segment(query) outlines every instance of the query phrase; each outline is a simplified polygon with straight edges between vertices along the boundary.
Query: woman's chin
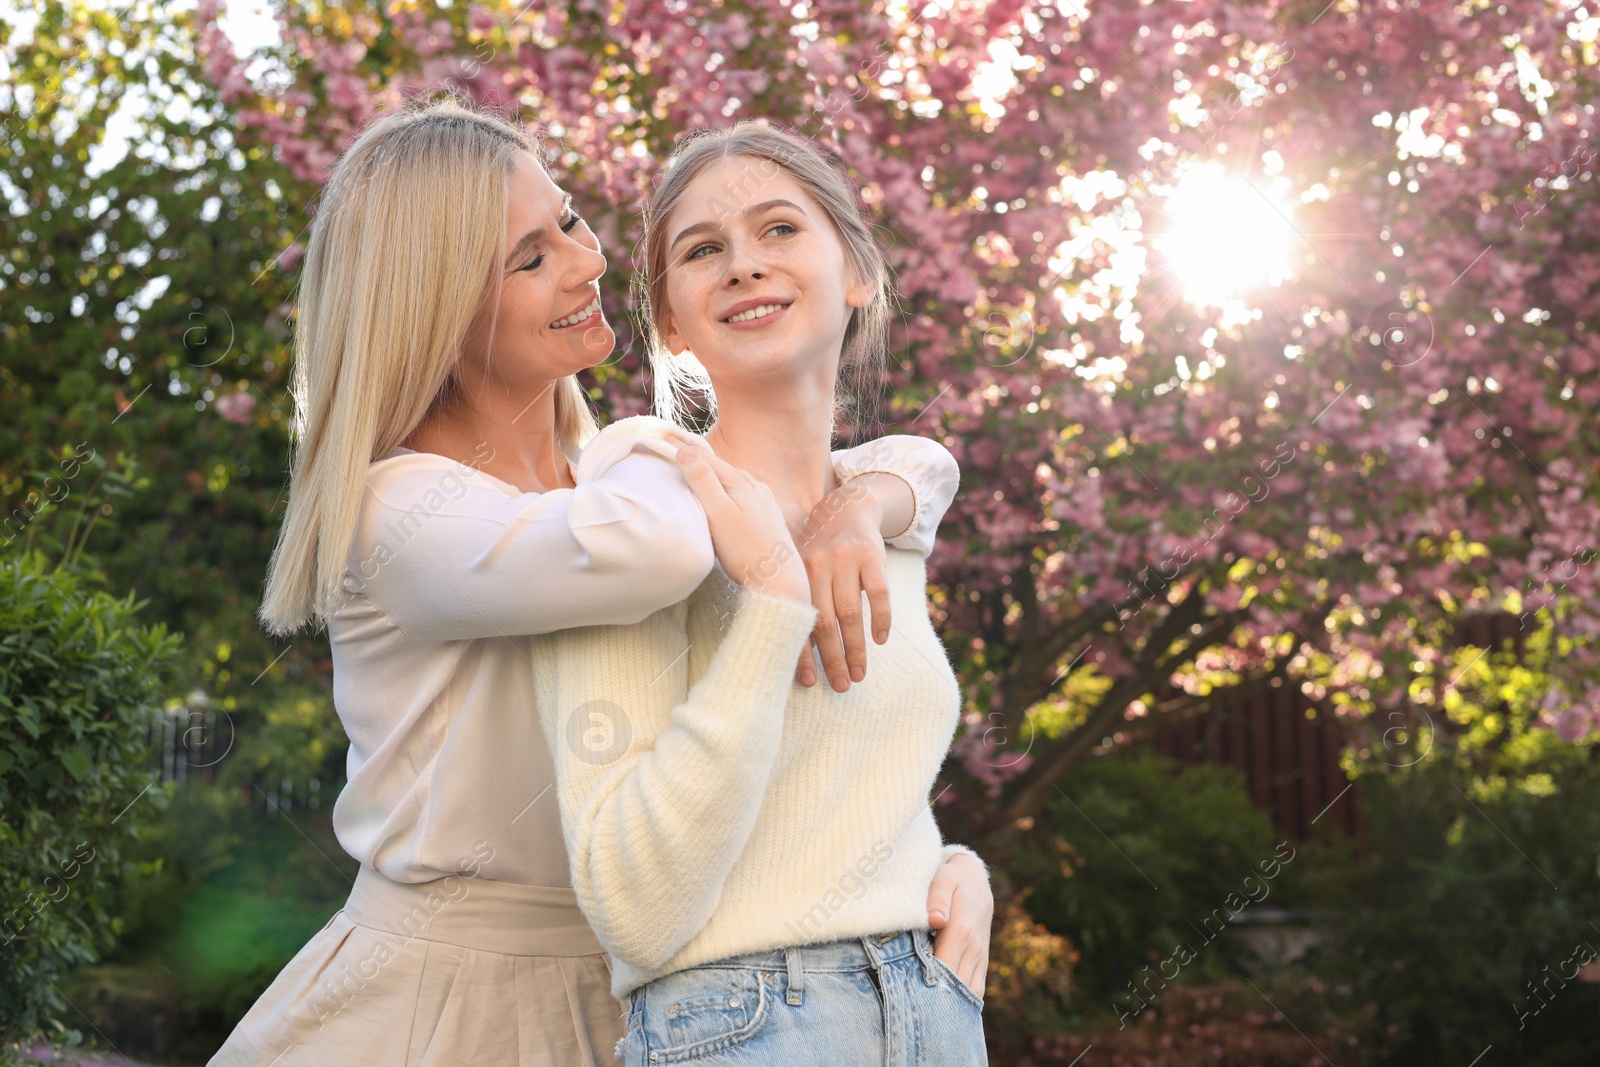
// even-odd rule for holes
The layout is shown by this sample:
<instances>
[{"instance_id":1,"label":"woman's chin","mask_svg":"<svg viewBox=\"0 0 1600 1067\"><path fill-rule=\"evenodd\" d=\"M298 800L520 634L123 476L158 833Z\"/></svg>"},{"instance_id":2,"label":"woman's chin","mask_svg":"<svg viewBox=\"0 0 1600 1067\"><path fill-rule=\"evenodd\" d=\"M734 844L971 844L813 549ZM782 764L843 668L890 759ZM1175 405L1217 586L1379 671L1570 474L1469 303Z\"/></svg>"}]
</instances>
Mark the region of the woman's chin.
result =
<instances>
[{"instance_id":1,"label":"woman's chin","mask_svg":"<svg viewBox=\"0 0 1600 1067\"><path fill-rule=\"evenodd\" d=\"M837 373L837 356L832 359L813 352L796 352L783 345L754 346L734 354L718 354L709 358L697 356L714 386L719 380L732 387L745 387L759 389L789 389L814 379L825 370Z\"/></svg>"},{"instance_id":2,"label":"woman's chin","mask_svg":"<svg viewBox=\"0 0 1600 1067\"><path fill-rule=\"evenodd\" d=\"M596 325L572 327L571 336L567 341L569 349L574 357L581 362L581 369L592 367L605 361L612 355L616 345L616 336L612 328L602 317Z\"/></svg>"}]
</instances>

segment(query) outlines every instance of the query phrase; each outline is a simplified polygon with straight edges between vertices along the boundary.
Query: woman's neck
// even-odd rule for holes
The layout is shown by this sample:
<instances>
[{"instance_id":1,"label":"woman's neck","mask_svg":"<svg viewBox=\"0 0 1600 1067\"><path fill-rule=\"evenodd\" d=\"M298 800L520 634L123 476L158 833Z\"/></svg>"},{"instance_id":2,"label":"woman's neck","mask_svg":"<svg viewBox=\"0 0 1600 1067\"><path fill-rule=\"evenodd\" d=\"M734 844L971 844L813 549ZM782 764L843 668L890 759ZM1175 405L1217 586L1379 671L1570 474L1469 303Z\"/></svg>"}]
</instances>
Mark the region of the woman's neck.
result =
<instances>
[{"instance_id":1,"label":"woman's neck","mask_svg":"<svg viewBox=\"0 0 1600 1067\"><path fill-rule=\"evenodd\" d=\"M447 456L527 492L542 492L573 485L567 459L560 446L555 424L555 383L551 383L530 401L524 397L509 397L487 389L468 399L460 399L425 420L404 442L406 447Z\"/></svg>"},{"instance_id":2,"label":"woman's neck","mask_svg":"<svg viewBox=\"0 0 1600 1067\"><path fill-rule=\"evenodd\" d=\"M718 419L705 437L717 454L768 485L791 525L798 528L816 505L836 486L830 452L834 411L831 385L826 390L782 387L749 392L718 390Z\"/></svg>"}]
</instances>

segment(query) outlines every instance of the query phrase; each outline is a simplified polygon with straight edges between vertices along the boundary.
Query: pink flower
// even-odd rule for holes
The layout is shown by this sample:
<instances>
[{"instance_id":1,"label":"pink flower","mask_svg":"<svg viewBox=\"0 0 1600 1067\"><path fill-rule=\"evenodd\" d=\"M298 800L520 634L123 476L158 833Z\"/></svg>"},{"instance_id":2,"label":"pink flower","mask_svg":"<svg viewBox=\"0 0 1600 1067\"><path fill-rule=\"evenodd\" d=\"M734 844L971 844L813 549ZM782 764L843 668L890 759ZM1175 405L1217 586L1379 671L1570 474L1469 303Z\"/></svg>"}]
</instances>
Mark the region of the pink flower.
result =
<instances>
[{"instance_id":1,"label":"pink flower","mask_svg":"<svg viewBox=\"0 0 1600 1067\"><path fill-rule=\"evenodd\" d=\"M1595 715L1593 711L1576 707L1570 707L1557 713L1554 717L1554 729L1557 735L1569 743L1575 743L1588 736L1595 726Z\"/></svg>"},{"instance_id":2,"label":"pink flower","mask_svg":"<svg viewBox=\"0 0 1600 1067\"><path fill-rule=\"evenodd\" d=\"M227 421L241 425L247 425L255 405L255 399L249 392L241 390L215 400L215 407L219 415Z\"/></svg>"}]
</instances>

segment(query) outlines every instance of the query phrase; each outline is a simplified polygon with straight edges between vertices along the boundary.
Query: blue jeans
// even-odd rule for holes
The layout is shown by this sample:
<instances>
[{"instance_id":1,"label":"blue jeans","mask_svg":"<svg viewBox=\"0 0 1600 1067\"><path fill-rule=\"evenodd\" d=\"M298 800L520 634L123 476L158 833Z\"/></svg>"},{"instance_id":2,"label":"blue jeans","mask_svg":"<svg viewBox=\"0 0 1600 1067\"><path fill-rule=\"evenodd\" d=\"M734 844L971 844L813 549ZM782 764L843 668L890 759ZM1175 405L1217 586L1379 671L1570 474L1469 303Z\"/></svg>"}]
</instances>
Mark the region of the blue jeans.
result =
<instances>
[{"instance_id":1,"label":"blue jeans","mask_svg":"<svg viewBox=\"0 0 1600 1067\"><path fill-rule=\"evenodd\" d=\"M630 993L626 1035L616 1050L625 1067L652 1067L689 1061L707 1065L816 1065L826 1067L987 1067L982 1021L983 1000L934 954L927 930L911 930L742 955L692 967L652 981Z\"/></svg>"}]
</instances>

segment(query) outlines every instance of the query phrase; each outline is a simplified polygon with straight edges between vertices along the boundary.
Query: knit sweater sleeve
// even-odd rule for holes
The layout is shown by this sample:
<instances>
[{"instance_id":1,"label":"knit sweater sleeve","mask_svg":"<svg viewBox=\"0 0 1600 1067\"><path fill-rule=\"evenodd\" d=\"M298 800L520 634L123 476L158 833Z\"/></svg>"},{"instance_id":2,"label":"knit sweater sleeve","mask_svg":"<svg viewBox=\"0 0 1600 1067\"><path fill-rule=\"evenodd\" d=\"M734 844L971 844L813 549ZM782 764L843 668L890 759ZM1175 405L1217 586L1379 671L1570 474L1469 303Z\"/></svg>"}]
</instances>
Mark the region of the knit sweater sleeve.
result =
<instances>
[{"instance_id":1,"label":"knit sweater sleeve","mask_svg":"<svg viewBox=\"0 0 1600 1067\"><path fill-rule=\"evenodd\" d=\"M811 605L743 590L707 673L690 689L687 670L687 603L658 613L638 626L594 628L556 636L535 650L554 657L535 664L536 676L546 664L539 711L555 764L559 802L576 898L600 941L614 956L644 970L658 968L694 936L710 918L753 827L779 748L794 665L815 621Z\"/></svg>"},{"instance_id":2,"label":"knit sweater sleeve","mask_svg":"<svg viewBox=\"0 0 1600 1067\"><path fill-rule=\"evenodd\" d=\"M917 552L925 558L931 553L939 526L957 491L960 474L958 464L947 448L936 441L912 435L889 435L853 448L833 452L835 475L842 482L867 473L888 473L900 477L912 490L915 514L906 530L885 540L891 546Z\"/></svg>"},{"instance_id":3,"label":"knit sweater sleeve","mask_svg":"<svg viewBox=\"0 0 1600 1067\"><path fill-rule=\"evenodd\" d=\"M987 875L988 870L987 865L977 853L968 846L954 843L944 844L941 850L941 863L946 862L951 859L954 855L963 854L970 856L981 865Z\"/></svg>"}]
</instances>

